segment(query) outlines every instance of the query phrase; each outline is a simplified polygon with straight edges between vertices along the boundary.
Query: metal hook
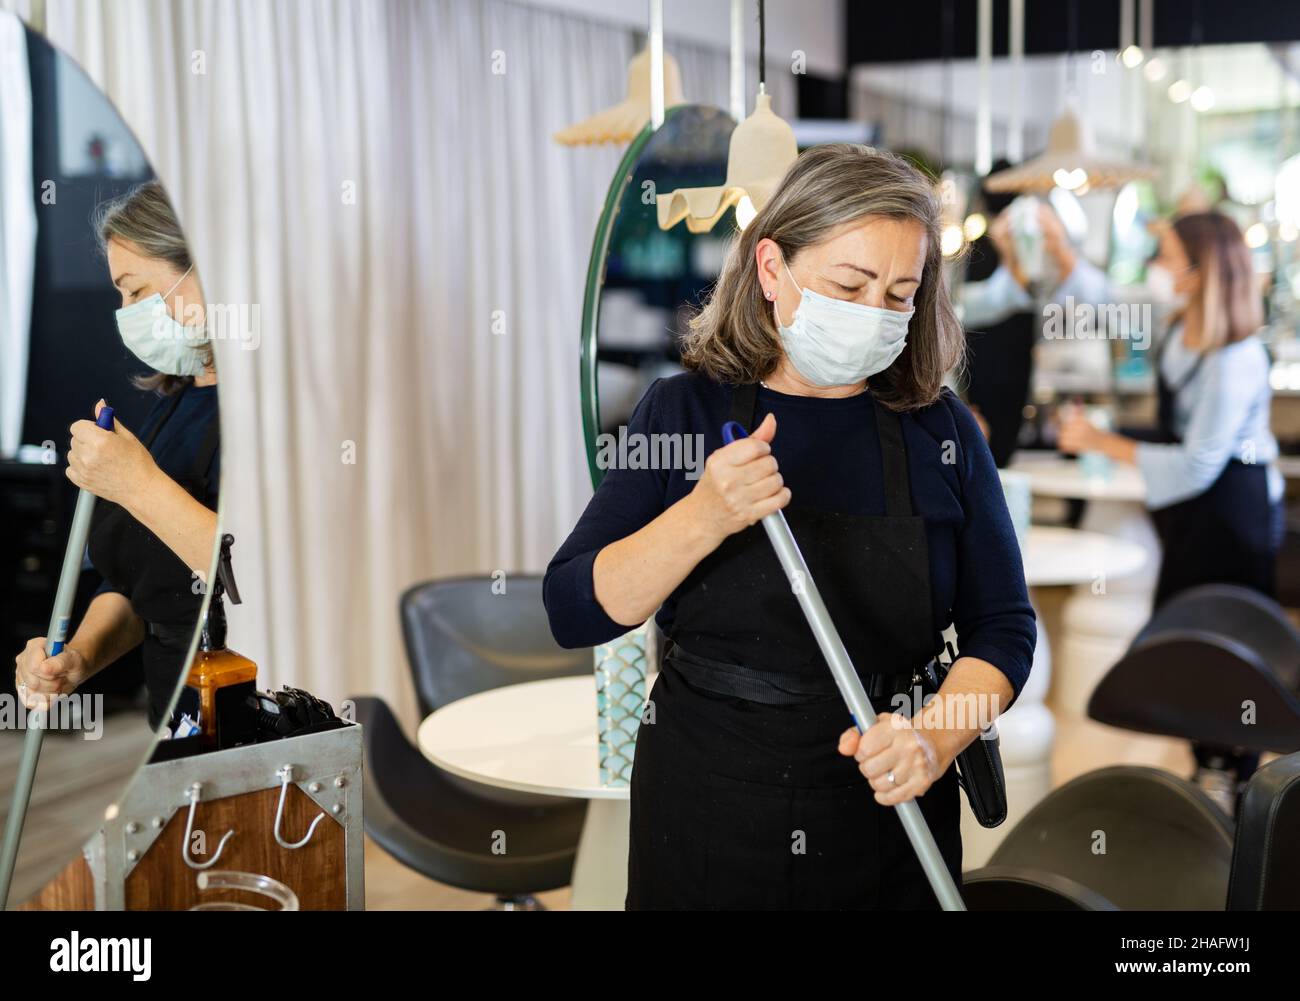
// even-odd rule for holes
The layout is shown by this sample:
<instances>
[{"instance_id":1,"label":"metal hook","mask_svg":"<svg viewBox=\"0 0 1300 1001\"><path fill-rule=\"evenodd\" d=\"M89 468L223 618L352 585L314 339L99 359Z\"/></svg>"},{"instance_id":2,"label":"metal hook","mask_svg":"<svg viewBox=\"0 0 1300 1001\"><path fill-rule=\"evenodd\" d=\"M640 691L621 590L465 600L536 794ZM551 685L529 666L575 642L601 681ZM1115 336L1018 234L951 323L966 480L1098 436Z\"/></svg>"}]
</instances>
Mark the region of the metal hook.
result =
<instances>
[{"instance_id":1,"label":"metal hook","mask_svg":"<svg viewBox=\"0 0 1300 1001\"><path fill-rule=\"evenodd\" d=\"M281 825L286 796L289 785L292 780L293 768L292 764L286 764L276 773L282 780L281 791L274 824L274 838L280 846L287 849L297 849L306 845L310 840L318 824L327 816L323 811L312 821L306 834L300 841L293 843L285 841L281 834Z\"/></svg>"},{"instance_id":2,"label":"metal hook","mask_svg":"<svg viewBox=\"0 0 1300 1001\"><path fill-rule=\"evenodd\" d=\"M196 870L205 870L214 865L220 857L228 841L235 833L234 829L229 830L221 839L215 853L209 861L202 863L194 861L189 854L189 846L191 842L194 818L201 791L201 784L196 782L189 787L189 796L190 802L184 839L182 847L182 857L187 866Z\"/></svg>"}]
</instances>

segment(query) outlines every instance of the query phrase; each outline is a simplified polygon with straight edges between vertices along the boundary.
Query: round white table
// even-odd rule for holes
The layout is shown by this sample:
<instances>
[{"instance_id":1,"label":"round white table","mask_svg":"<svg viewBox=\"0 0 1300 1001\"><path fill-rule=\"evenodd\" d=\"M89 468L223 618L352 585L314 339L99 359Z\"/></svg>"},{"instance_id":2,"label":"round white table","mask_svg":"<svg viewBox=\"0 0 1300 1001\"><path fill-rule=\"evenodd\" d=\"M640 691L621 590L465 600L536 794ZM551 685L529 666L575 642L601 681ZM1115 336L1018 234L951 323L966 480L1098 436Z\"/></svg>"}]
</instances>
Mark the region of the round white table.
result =
<instances>
[{"instance_id":1,"label":"round white table","mask_svg":"<svg viewBox=\"0 0 1300 1001\"><path fill-rule=\"evenodd\" d=\"M1159 562L1160 546L1144 504L1147 488L1137 467L1112 461L1106 476L1089 476L1081 462L1052 453L1036 455L1022 452L1010 466L1009 471L1026 475L1033 494L1044 497L1081 500L1087 502L1079 528L1136 543L1147 551L1148 559L1142 571L1129 576L1119 587L1128 593L1143 594L1149 599Z\"/></svg>"},{"instance_id":2,"label":"round white table","mask_svg":"<svg viewBox=\"0 0 1300 1001\"><path fill-rule=\"evenodd\" d=\"M593 674L544 680L498 688L457 700L427 716L418 729L418 744L427 758L440 768L467 780L519 792L590 800L575 862L572 886L572 907L576 910L622 910L625 904L629 822L629 789L625 786L602 786L599 775L595 678Z\"/></svg>"},{"instance_id":3,"label":"round white table","mask_svg":"<svg viewBox=\"0 0 1300 1001\"><path fill-rule=\"evenodd\" d=\"M1139 470L1128 464L1112 463L1106 477L1087 476L1082 463L1053 454L1039 455L1021 453L1011 470L1027 475L1032 493L1038 496L1084 500L1086 504L1079 528L1138 545L1146 553L1145 565L1127 574L1082 579L1062 609L1057 687L1050 696L1053 708L1077 721L1085 718L1087 702L1100 679L1122 655L1149 617L1162 550L1144 503L1146 488Z\"/></svg>"},{"instance_id":4,"label":"round white table","mask_svg":"<svg viewBox=\"0 0 1300 1001\"><path fill-rule=\"evenodd\" d=\"M595 679L594 674L538 681L495 689L458 700L429 715L418 728L418 743L425 756L440 768L467 780L517 792L588 799L589 806L575 861L571 902L574 910L622 910L625 898L629 823L629 789L625 786L603 786L599 778ZM967 811L962 826L969 869L981 863L997 839L1047 791L1053 723L1044 703L1050 669L1046 642L1040 642L1031 679L1016 704L999 722L1013 813L1002 827L989 832L979 827ZM1142 565L1142 550L1118 540L1068 529L1032 527L1024 553L1028 585L1066 584L1088 579L1098 570L1118 576Z\"/></svg>"}]
</instances>

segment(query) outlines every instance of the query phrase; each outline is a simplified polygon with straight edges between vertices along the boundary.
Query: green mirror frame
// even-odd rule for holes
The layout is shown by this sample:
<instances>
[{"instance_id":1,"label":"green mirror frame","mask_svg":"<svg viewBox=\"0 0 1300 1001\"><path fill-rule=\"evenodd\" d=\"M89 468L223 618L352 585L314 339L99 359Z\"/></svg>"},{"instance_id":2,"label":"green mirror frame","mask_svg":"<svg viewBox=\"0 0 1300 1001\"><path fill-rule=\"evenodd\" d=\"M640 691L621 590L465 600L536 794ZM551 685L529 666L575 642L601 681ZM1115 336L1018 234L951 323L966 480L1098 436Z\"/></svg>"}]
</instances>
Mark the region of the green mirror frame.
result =
<instances>
[{"instance_id":1,"label":"green mirror frame","mask_svg":"<svg viewBox=\"0 0 1300 1001\"><path fill-rule=\"evenodd\" d=\"M602 292L604 287L607 260L614 231L623 199L648 145L659 130L648 124L628 145L608 189L597 226L587 273L581 324L580 355L581 406L584 441L593 488L598 488L605 472L598 465L597 439L600 433L600 408L598 382L598 333ZM665 124L678 114L695 110L707 111L711 115L722 115L735 124L725 112L711 106L686 103L665 109Z\"/></svg>"}]
</instances>

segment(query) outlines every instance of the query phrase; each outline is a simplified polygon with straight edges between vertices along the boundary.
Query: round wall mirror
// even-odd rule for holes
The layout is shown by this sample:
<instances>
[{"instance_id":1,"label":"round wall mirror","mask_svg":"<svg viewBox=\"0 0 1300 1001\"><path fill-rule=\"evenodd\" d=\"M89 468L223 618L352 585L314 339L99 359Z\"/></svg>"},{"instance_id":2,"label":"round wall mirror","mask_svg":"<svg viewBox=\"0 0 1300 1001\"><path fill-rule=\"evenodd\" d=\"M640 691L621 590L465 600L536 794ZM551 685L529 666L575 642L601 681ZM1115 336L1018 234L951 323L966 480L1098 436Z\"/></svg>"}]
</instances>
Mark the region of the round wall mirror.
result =
<instances>
[{"instance_id":1,"label":"round wall mirror","mask_svg":"<svg viewBox=\"0 0 1300 1001\"><path fill-rule=\"evenodd\" d=\"M656 131L647 126L630 145L611 184L598 225L590 262L584 303L581 350L582 413L589 466L596 487L604 474L598 460L600 435L617 435L648 386L657 378L681 372L677 343L693 310L719 274L728 239L735 230L734 210L728 210L709 234L691 234L683 222L666 231L658 227L655 195L668 193L678 188L720 185L725 181L730 139L736 122L719 108L687 104L668 109L663 125Z\"/></svg>"},{"instance_id":2,"label":"round wall mirror","mask_svg":"<svg viewBox=\"0 0 1300 1001\"><path fill-rule=\"evenodd\" d=\"M217 531L219 456L216 386L210 348L195 332L207 329L201 289L174 212L137 141L111 104L75 63L9 13L0 12L0 443L0 625L7 668L0 675L0 830L22 830L7 901L13 908L32 898L62 869L80 861L81 849L169 725L182 676L191 658ZM12 810L14 785L32 770L24 667L46 664L45 646L62 568L68 554L75 591L57 685L40 742L27 810ZM71 542L78 492L70 467L97 496L85 547ZM109 430L94 426L98 401L113 407L118 423ZM178 540L181 529L203 529L202 542Z\"/></svg>"}]
</instances>

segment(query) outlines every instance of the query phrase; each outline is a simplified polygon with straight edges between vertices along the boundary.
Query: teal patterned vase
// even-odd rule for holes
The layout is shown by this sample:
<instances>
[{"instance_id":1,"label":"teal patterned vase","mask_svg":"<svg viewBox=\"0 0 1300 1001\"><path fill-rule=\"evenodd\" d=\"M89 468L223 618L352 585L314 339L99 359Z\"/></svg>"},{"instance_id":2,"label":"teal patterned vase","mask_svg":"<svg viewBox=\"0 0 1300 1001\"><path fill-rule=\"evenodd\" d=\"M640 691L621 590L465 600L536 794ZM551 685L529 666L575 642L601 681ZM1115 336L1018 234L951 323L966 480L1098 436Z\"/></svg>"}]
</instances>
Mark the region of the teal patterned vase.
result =
<instances>
[{"instance_id":1,"label":"teal patterned vase","mask_svg":"<svg viewBox=\"0 0 1300 1001\"><path fill-rule=\"evenodd\" d=\"M594 653L597 705L599 768L601 784L607 786L628 786L631 777L636 739L646 700L649 634L651 624L647 623L609 643L596 646Z\"/></svg>"}]
</instances>

